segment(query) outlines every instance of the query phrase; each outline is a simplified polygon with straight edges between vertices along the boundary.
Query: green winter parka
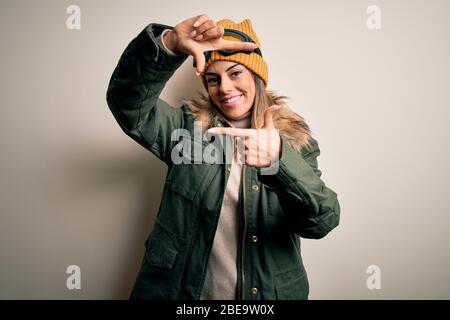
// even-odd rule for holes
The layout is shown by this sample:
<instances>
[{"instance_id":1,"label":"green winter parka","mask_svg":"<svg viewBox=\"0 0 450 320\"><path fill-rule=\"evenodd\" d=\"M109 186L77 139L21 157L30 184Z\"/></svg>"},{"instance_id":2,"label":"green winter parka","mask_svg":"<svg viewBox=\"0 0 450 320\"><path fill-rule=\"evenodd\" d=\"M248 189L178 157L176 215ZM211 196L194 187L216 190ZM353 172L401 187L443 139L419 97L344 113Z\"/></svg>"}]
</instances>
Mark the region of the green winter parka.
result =
<instances>
[{"instance_id":1,"label":"green winter parka","mask_svg":"<svg viewBox=\"0 0 450 320\"><path fill-rule=\"evenodd\" d=\"M194 136L194 119L187 104L175 109L158 97L169 79L188 56L184 55L169 55L155 39L164 29L172 27L158 24L150 24L127 46L111 78L107 92L107 101L110 109L124 132L168 165L168 170L160 206L153 229L145 243L145 254L130 299L199 299L205 278L209 254L211 250L230 168L229 164L199 162L174 164L172 150L179 141L172 141L174 129L182 129ZM282 153L276 175L262 175L260 170L244 165L240 190L239 235L237 268L238 272L237 299L308 299L309 285L300 252L300 237L316 239L322 238L339 224L340 208L336 193L327 187L322 180L317 160L320 153L318 142L312 138L312 147L296 152L286 140L282 138ZM214 118L214 126L229 126L227 122ZM204 148L208 142L197 140ZM224 153L230 152L224 147Z\"/></svg>"}]
</instances>

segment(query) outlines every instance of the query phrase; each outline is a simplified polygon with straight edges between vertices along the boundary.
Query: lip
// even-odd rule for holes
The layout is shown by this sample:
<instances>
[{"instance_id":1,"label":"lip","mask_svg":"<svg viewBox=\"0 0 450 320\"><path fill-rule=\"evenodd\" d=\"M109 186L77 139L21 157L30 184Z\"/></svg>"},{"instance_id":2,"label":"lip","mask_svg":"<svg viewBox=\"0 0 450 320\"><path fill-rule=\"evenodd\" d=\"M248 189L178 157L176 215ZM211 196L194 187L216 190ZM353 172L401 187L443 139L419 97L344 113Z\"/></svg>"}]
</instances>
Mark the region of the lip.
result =
<instances>
[{"instance_id":1,"label":"lip","mask_svg":"<svg viewBox=\"0 0 450 320\"><path fill-rule=\"evenodd\" d=\"M241 99L243 95L242 93L241 95L237 95L224 98L222 101L222 103L226 106L233 106L237 104ZM234 98L235 98L238 97L235 101L231 102L225 102L228 100Z\"/></svg>"}]
</instances>

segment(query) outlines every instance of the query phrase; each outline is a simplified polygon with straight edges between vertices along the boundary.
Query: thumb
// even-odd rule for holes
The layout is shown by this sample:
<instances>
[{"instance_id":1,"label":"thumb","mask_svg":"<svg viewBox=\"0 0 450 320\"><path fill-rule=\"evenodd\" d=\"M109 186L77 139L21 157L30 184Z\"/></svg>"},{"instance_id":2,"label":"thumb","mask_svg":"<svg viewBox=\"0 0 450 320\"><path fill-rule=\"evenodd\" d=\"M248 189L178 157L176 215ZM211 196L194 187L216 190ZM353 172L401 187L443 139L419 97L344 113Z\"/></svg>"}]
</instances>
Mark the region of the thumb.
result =
<instances>
[{"instance_id":1,"label":"thumb","mask_svg":"<svg viewBox=\"0 0 450 320\"><path fill-rule=\"evenodd\" d=\"M200 52L195 52L194 55L196 66L196 72L198 76L203 70L205 65L205 58L203 52L199 51Z\"/></svg>"},{"instance_id":2,"label":"thumb","mask_svg":"<svg viewBox=\"0 0 450 320\"><path fill-rule=\"evenodd\" d=\"M270 129L275 128L273 120L273 113L281 108L282 107L277 105L273 105L271 106L265 110L264 115L264 124L263 128Z\"/></svg>"}]
</instances>

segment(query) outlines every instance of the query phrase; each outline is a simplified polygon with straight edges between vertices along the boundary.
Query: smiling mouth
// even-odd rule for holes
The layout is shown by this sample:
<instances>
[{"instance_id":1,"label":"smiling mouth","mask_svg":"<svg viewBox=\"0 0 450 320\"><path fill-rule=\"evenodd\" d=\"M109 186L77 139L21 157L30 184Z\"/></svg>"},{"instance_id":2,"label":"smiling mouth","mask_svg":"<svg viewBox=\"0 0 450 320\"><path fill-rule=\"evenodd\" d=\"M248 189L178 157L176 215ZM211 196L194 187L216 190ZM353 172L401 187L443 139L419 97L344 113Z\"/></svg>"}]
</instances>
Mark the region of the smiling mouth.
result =
<instances>
[{"instance_id":1,"label":"smiling mouth","mask_svg":"<svg viewBox=\"0 0 450 320\"><path fill-rule=\"evenodd\" d=\"M232 98L227 99L223 100L223 104L227 105L228 106L232 106L236 104L237 104L237 102L241 99L242 95L241 93L241 95L232 97Z\"/></svg>"}]
</instances>

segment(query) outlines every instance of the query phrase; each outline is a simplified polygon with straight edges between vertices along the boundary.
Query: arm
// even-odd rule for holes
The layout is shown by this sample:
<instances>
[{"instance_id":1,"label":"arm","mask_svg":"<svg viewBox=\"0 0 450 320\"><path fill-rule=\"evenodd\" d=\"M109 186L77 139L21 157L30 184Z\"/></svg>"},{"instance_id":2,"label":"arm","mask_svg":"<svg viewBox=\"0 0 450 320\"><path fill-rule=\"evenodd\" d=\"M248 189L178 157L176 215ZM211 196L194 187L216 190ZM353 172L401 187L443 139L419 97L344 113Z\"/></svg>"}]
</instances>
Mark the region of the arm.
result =
<instances>
[{"instance_id":1,"label":"arm","mask_svg":"<svg viewBox=\"0 0 450 320\"><path fill-rule=\"evenodd\" d=\"M188 54L174 55L166 51L157 38L163 30L171 27L157 24L150 24L129 44L122 55L110 81L107 92L107 101L110 109L124 132L136 141L167 163L170 159L170 136L174 129L184 127L183 109L177 109L158 98L166 83L176 70L187 58Z\"/></svg>"},{"instance_id":2,"label":"arm","mask_svg":"<svg viewBox=\"0 0 450 320\"><path fill-rule=\"evenodd\" d=\"M179 66L184 62L188 55L192 55L197 60L197 73L202 72L205 64L204 52L211 50L255 50L256 44L221 39L224 33L223 28L219 27L206 15L201 15L184 20L173 28L158 24L151 24L130 43L123 54L112 76L107 93L107 102L114 116L125 133L152 152L166 163L170 162L171 145L170 137L173 130L184 127L186 106L179 109L172 108L166 103L158 98L165 84ZM158 38L164 29L170 29L164 37L164 42ZM201 34L201 40L194 40L191 35L194 30L199 37Z\"/></svg>"},{"instance_id":3,"label":"arm","mask_svg":"<svg viewBox=\"0 0 450 320\"><path fill-rule=\"evenodd\" d=\"M335 192L327 187L321 179L321 172L318 168L317 157L321 154L317 141L313 139L311 148L302 150L301 154L297 153L284 139L282 142L282 154L279 163L279 168L276 174L272 175L258 175L261 182L273 188L279 197L280 203L284 211L288 214L291 230L302 237L318 239L326 235L339 224L340 212L340 206Z\"/></svg>"}]
</instances>

